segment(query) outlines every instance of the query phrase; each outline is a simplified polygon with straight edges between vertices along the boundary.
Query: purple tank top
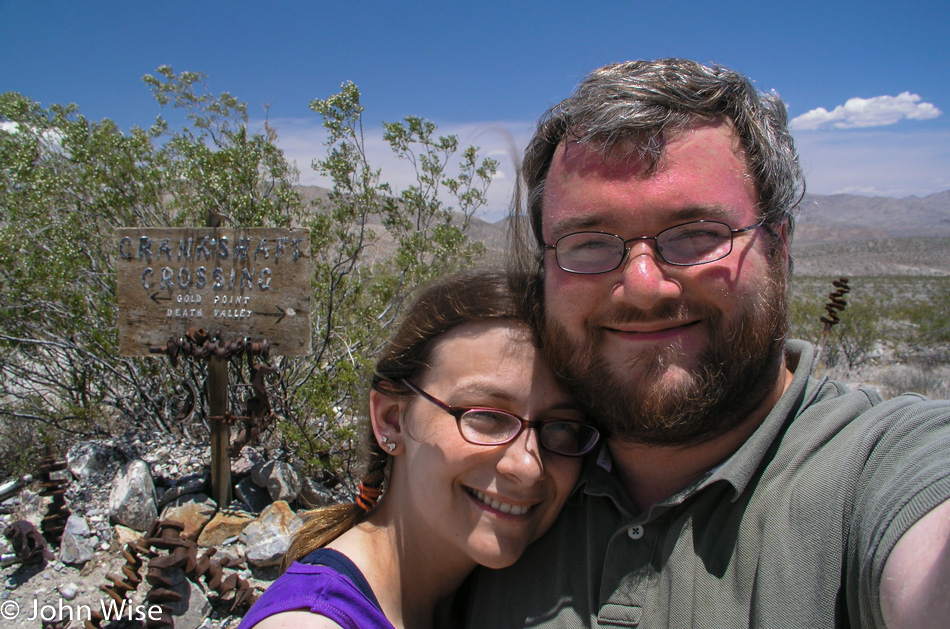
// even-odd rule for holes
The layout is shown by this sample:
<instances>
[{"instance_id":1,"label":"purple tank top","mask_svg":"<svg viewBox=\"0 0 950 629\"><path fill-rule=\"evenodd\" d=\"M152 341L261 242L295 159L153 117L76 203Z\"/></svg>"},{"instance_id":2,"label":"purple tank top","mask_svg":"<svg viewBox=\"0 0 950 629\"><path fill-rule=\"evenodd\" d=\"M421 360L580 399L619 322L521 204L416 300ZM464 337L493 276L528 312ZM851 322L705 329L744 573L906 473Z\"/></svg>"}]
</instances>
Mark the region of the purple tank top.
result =
<instances>
[{"instance_id":1,"label":"purple tank top","mask_svg":"<svg viewBox=\"0 0 950 629\"><path fill-rule=\"evenodd\" d=\"M250 629L265 618L282 612L308 609L313 613L327 617L346 629L393 629L393 625L384 616L374 594L359 569L344 555L331 549L319 549L298 562L294 562L278 579L273 582L243 618L238 629Z\"/></svg>"}]
</instances>

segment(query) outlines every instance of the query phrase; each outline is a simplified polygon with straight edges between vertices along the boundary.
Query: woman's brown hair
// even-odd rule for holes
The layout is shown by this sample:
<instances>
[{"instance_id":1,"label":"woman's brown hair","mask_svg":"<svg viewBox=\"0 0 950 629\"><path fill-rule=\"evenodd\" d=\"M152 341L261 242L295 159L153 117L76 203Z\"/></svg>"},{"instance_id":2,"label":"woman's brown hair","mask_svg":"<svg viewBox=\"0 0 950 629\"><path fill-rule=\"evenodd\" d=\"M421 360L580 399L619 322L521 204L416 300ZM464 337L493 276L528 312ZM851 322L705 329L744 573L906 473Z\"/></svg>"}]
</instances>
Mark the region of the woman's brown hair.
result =
<instances>
[{"instance_id":1,"label":"woman's brown hair","mask_svg":"<svg viewBox=\"0 0 950 629\"><path fill-rule=\"evenodd\" d=\"M436 344L441 336L459 326L471 322L493 320L511 320L526 321L517 295L523 290L523 280L498 271L482 271L452 275L428 286L418 295L378 359L372 379L372 389L391 396L407 396L412 394L402 383L402 379L413 381L428 368ZM364 463L366 471L360 483L359 495L354 502L321 508L307 513L305 523L296 536L284 558L284 567L331 542L365 518L385 489L386 471L391 458L377 443L368 419L362 422L362 438L365 444Z\"/></svg>"}]
</instances>

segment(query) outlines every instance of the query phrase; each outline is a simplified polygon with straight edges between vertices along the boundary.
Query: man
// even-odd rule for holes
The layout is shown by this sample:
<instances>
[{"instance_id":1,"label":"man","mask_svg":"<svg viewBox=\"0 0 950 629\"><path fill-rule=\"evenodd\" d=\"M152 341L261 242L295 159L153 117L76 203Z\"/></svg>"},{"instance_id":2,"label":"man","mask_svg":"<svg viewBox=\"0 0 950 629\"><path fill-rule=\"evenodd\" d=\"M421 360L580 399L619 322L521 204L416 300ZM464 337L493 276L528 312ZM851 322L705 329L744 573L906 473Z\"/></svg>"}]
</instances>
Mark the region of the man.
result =
<instances>
[{"instance_id":1,"label":"man","mask_svg":"<svg viewBox=\"0 0 950 629\"><path fill-rule=\"evenodd\" d=\"M535 279L528 294L543 344L552 362L611 434L606 447L579 485L555 527L532 546L514 567L498 572L482 571L474 579L468 625L475 627L946 627L950 612L950 404L907 395L885 402L874 392L810 377L813 347L785 338L793 213L804 187L782 100L757 92L746 78L729 70L676 59L611 65L597 70L542 120L523 161L528 217L511 223L530 226L532 242L520 250Z\"/></svg>"}]
</instances>

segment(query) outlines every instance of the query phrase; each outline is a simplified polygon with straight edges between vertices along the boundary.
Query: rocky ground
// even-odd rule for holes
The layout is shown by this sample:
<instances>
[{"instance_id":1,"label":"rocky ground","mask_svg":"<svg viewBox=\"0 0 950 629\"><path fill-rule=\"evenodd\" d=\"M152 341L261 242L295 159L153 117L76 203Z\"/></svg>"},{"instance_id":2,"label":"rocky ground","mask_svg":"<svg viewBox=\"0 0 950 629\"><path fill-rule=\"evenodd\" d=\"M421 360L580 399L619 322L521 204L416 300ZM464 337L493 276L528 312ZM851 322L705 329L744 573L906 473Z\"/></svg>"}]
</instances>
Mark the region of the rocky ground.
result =
<instances>
[{"instance_id":1,"label":"rocky ground","mask_svg":"<svg viewBox=\"0 0 950 629\"><path fill-rule=\"evenodd\" d=\"M138 433L101 441L77 443L70 448L62 469L51 473L53 485L65 488L63 499L69 515L60 542L51 546L49 558L33 564L18 561L15 545L0 535L0 627L84 627L93 612L107 609L111 619L98 625L114 629L146 626L141 617L155 608L152 599L157 589L167 590L159 597L173 608L174 628L236 629L247 604L232 607L239 594L248 598L261 594L279 573L279 564L295 531L301 526L301 512L345 498L305 479L275 451L246 447L230 462L235 499L228 509L219 509L210 496L210 445L166 433ZM937 398L950 398L950 347L942 347L918 356L881 347L858 369L846 371L839 367L819 370L852 386L869 385L879 389L886 398L909 389ZM6 531L19 522L41 528L54 501L39 478L16 487L0 484L0 531ZM195 560L161 570L165 585L144 580L125 594L115 581L124 579L130 553L142 563L134 570L140 578L149 576L154 561L166 561L179 548ZM155 522L181 522L181 529L155 528ZM196 565L213 550L203 569Z\"/></svg>"},{"instance_id":2,"label":"rocky ground","mask_svg":"<svg viewBox=\"0 0 950 629\"><path fill-rule=\"evenodd\" d=\"M300 512L341 498L302 478L290 464L267 459L251 447L231 462L235 498L228 509L218 510L210 495L210 449L207 444L192 444L171 434L131 434L105 441L78 443L69 450L67 469L52 472L53 484L67 488L64 496L69 515L60 543L51 546L48 558L37 563L20 563L13 540L0 537L0 627L84 627L94 611L107 611L100 627L142 627L147 614L158 615L157 600L168 601L175 628L236 628L247 605L233 609L235 597L247 599L260 594L279 573L279 563L301 521ZM17 489L7 487L0 508L0 530L8 530L16 522L28 522L40 529L53 501L37 478ZM162 576L142 581L129 591L115 579L129 583L130 555L142 564L136 569L139 579L152 574L153 563L175 564L161 571ZM174 552L194 557L190 564L175 561ZM155 529L157 521L180 521L178 525Z\"/></svg>"}]
</instances>

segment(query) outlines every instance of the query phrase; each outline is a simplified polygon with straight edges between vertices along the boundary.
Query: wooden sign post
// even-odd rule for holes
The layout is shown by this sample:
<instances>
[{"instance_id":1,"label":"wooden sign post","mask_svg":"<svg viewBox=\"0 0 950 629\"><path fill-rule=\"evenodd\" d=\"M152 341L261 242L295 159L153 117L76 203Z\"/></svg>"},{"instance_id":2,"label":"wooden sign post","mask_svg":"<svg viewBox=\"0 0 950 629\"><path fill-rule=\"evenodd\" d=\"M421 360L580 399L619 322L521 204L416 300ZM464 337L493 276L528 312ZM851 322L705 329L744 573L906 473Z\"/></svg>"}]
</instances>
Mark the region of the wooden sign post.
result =
<instances>
[{"instance_id":1,"label":"wooden sign post","mask_svg":"<svg viewBox=\"0 0 950 629\"><path fill-rule=\"evenodd\" d=\"M207 389L210 418L223 418L210 420L211 478L212 498L220 508L225 508L230 504L232 497L229 450L230 434L230 427L223 419L228 411L228 395L229 373L227 360L211 355L208 362Z\"/></svg>"},{"instance_id":2,"label":"wooden sign post","mask_svg":"<svg viewBox=\"0 0 950 629\"><path fill-rule=\"evenodd\" d=\"M249 343L268 340L270 354L282 355L309 355L311 338L310 316L311 276L309 230L272 228L226 229L220 228L121 228L116 237L117 296L119 311L119 348L124 356L150 355L150 347L163 346L171 339L183 339L190 329L199 328L221 342L243 341ZM226 507L231 499L228 425L223 420L228 410L228 361L213 355L209 359L207 390L211 420L212 493L220 508Z\"/></svg>"}]
</instances>

